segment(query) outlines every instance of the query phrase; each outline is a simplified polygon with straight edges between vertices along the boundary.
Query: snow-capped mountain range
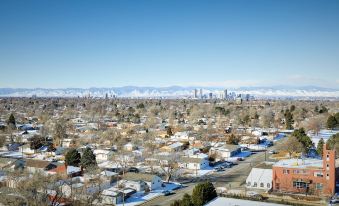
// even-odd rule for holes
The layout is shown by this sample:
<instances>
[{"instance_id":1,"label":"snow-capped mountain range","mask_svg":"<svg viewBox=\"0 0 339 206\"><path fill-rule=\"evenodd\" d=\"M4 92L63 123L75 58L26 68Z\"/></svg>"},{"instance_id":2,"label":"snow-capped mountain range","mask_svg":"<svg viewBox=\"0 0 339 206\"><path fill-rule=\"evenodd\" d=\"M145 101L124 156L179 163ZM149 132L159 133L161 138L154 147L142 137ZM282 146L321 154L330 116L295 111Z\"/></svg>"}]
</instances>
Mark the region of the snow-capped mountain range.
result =
<instances>
[{"instance_id":1,"label":"snow-capped mountain range","mask_svg":"<svg viewBox=\"0 0 339 206\"><path fill-rule=\"evenodd\" d=\"M32 89L22 88L0 88L0 97L30 97L34 96L41 97L89 97L87 96L96 97L114 97L147 98L158 98L162 97L169 98L178 98L193 97L195 88L197 89L200 96L200 88L205 96L211 93L216 97L218 97L222 95L225 88L199 87L183 87L179 86L163 87L145 87L128 86L124 87L100 88L66 88L56 89L36 88ZM311 86L300 87L282 86L274 86L272 87L251 87L227 88L229 95L232 91L237 94L249 94L259 98L267 98L271 97L278 98L339 98L339 89L334 89Z\"/></svg>"}]
</instances>

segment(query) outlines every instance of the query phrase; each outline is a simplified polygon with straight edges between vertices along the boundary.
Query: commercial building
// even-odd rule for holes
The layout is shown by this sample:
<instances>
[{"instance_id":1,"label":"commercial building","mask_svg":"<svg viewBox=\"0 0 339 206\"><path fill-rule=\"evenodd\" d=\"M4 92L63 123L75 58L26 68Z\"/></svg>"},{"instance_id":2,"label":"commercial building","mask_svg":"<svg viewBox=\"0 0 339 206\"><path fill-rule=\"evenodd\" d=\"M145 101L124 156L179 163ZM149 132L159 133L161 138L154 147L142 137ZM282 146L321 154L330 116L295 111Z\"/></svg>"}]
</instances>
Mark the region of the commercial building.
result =
<instances>
[{"instance_id":1,"label":"commercial building","mask_svg":"<svg viewBox=\"0 0 339 206\"><path fill-rule=\"evenodd\" d=\"M273 171L273 191L278 192L282 192L299 193L319 195L332 196L335 192L335 176L336 178L335 170L336 172L335 163L335 150L328 150L324 145L323 154L323 159L290 159L282 160L273 165L272 169Z\"/></svg>"}]
</instances>

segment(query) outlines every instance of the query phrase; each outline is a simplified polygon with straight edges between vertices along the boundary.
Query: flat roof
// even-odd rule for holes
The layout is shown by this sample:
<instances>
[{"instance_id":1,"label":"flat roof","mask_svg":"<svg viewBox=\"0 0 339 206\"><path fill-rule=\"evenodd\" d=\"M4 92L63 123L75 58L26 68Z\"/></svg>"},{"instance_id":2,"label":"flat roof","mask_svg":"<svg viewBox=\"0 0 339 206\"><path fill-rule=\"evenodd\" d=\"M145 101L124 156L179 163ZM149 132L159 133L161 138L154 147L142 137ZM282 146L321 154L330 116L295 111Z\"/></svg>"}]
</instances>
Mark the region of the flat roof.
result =
<instances>
[{"instance_id":1,"label":"flat roof","mask_svg":"<svg viewBox=\"0 0 339 206\"><path fill-rule=\"evenodd\" d=\"M297 168L322 168L323 166L323 161L320 159L313 159L309 158L303 159L297 159L293 158L295 159L289 159L281 160L274 164L274 167L280 167Z\"/></svg>"},{"instance_id":2,"label":"flat roof","mask_svg":"<svg viewBox=\"0 0 339 206\"><path fill-rule=\"evenodd\" d=\"M284 206L281 204L269 203L263 202L246 200L230 198L222 197L217 197L217 198L206 204L205 206L238 206L242 205L251 206Z\"/></svg>"}]
</instances>

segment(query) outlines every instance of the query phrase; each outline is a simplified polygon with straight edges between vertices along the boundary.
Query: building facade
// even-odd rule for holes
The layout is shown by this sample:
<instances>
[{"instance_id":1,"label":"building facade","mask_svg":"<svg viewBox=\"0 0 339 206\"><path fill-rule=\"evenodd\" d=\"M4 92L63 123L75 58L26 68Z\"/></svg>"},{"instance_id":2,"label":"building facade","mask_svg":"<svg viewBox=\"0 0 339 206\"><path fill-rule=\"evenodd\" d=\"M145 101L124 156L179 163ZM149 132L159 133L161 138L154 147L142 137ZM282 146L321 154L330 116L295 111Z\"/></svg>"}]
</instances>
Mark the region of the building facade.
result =
<instances>
[{"instance_id":1,"label":"building facade","mask_svg":"<svg viewBox=\"0 0 339 206\"><path fill-rule=\"evenodd\" d=\"M323 153L323 160L315 159L292 159L282 160L273 165L273 191L277 192L296 193L310 194L317 195L332 196L335 192L335 170L336 172L335 163L335 150L327 150L326 146L324 146Z\"/></svg>"}]
</instances>

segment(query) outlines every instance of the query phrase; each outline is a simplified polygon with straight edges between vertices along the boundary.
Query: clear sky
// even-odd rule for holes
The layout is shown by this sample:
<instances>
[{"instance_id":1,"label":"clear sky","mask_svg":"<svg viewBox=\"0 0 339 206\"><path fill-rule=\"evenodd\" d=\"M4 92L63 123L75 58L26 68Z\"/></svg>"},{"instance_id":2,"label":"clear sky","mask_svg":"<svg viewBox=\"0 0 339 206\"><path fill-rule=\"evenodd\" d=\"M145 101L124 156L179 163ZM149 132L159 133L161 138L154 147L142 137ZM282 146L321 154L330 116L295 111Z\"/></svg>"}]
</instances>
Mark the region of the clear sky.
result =
<instances>
[{"instance_id":1,"label":"clear sky","mask_svg":"<svg viewBox=\"0 0 339 206\"><path fill-rule=\"evenodd\" d=\"M203 86L258 86L281 85L313 85L326 87L339 88L339 0L233 0L121 0L99 1L78 0L0 0L0 87L37 87L54 88L77 87L107 87L133 85L140 86L198 85Z\"/></svg>"}]
</instances>

